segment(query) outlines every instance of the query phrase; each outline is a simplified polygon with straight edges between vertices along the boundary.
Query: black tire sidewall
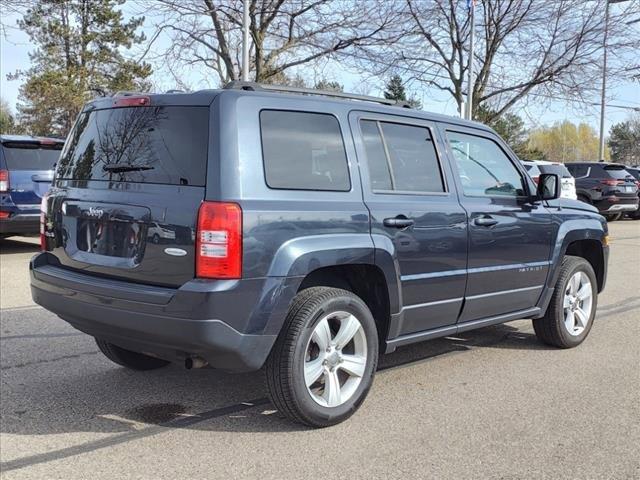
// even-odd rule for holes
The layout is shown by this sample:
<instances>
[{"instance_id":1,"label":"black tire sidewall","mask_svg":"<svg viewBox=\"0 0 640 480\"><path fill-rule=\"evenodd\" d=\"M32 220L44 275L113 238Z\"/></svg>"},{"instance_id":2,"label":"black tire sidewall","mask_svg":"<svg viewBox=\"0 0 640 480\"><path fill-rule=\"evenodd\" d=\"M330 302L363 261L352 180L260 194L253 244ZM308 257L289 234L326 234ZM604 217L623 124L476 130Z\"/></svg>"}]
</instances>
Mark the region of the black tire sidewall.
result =
<instances>
[{"instance_id":1,"label":"black tire sidewall","mask_svg":"<svg viewBox=\"0 0 640 480\"><path fill-rule=\"evenodd\" d=\"M352 415L362 403L372 385L377 366L378 352L378 340L375 322L367 306L355 295L345 292L345 295L335 296L321 303L312 313L307 320L307 324L296 340L292 361L293 375L293 389L296 401L301 411L314 423L325 425L332 425L340 422ZM304 377L304 363L307 344L318 322L327 315L337 311L344 311L352 314L358 318L364 330L367 342L367 363L363 377L357 389L349 400L340 406L330 408L324 407L315 402L307 390Z\"/></svg>"},{"instance_id":2,"label":"black tire sidewall","mask_svg":"<svg viewBox=\"0 0 640 480\"><path fill-rule=\"evenodd\" d=\"M576 258L570 265L562 279L562 284L555 285L558 293L555 299L556 304L555 306L556 318L555 318L562 341L569 347L573 347L582 343L588 335L593 325L597 309L598 292L597 291L597 280L594 272L590 264L585 260L581 258ZM569 333L564 324L564 309L563 304L564 300L564 296L569 280L579 271L585 273L588 277L591 283L592 289L592 307L590 316L586 327L580 335L574 336Z\"/></svg>"}]
</instances>

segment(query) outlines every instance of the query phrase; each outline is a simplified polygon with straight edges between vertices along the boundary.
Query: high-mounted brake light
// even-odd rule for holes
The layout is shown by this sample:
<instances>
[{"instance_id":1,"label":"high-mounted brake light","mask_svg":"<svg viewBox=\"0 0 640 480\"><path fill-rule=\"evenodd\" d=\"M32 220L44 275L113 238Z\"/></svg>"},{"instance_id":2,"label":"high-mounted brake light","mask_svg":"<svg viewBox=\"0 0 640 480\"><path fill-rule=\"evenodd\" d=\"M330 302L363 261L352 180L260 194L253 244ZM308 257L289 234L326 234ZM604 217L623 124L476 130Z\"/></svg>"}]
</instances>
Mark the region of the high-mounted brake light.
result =
<instances>
[{"instance_id":1,"label":"high-mounted brake light","mask_svg":"<svg viewBox=\"0 0 640 480\"><path fill-rule=\"evenodd\" d=\"M8 170L0 170L0 192L8 192L9 188L9 174Z\"/></svg>"},{"instance_id":2,"label":"high-mounted brake light","mask_svg":"<svg viewBox=\"0 0 640 480\"><path fill-rule=\"evenodd\" d=\"M129 107L142 106L146 106L150 105L150 97L146 96L131 96L127 97L123 97L118 99L114 101L113 106L116 107Z\"/></svg>"},{"instance_id":3,"label":"high-mounted brake light","mask_svg":"<svg viewBox=\"0 0 640 480\"><path fill-rule=\"evenodd\" d=\"M208 202L204 201L199 208L196 243L196 276L202 278L234 279L241 278L242 270L242 211L240 206L234 203Z\"/></svg>"}]
</instances>

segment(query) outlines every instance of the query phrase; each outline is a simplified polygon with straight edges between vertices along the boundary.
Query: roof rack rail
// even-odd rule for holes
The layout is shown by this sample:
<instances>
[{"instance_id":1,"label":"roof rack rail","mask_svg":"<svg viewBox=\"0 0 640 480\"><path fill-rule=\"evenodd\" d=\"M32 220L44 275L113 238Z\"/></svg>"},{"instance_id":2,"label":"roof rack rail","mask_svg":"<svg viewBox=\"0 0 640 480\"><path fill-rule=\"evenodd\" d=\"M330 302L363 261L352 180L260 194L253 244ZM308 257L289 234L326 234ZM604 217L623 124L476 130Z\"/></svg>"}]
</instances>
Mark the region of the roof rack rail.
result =
<instances>
[{"instance_id":1,"label":"roof rack rail","mask_svg":"<svg viewBox=\"0 0 640 480\"><path fill-rule=\"evenodd\" d=\"M306 95L313 95L324 96L371 102L394 106L398 106L404 108L413 108L408 102L370 96L339 92L286 86L265 84L254 82L231 81L222 88L232 90L259 91L269 91L301 94Z\"/></svg>"}]
</instances>

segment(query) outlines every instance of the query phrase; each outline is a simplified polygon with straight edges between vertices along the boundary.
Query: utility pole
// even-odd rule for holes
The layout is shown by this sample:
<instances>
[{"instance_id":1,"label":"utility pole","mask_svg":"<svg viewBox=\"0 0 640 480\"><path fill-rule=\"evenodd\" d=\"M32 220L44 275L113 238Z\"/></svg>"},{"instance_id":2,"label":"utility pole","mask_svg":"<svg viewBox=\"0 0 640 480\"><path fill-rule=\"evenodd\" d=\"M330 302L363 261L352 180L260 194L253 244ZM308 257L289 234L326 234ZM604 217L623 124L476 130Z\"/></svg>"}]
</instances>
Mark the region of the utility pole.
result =
<instances>
[{"instance_id":1,"label":"utility pole","mask_svg":"<svg viewBox=\"0 0 640 480\"><path fill-rule=\"evenodd\" d=\"M604 162L605 140L605 104L607 65L607 40L608 34L609 12L609 0L607 0L605 8L605 22L604 27L603 50L602 88L601 93L600 129L599 156L598 158L600 162Z\"/></svg>"},{"instance_id":2,"label":"utility pole","mask_svg":"<svg viewBox=\"0 0 640 480\"><path fill-rule=\"evenodd\" d=\"M249 81L249 0L243 0L243 23L242 27L243 31L242 58L242 81L247 82Z\"/></svg>"},{"instance_id":3,"label":"utility pole","mask_svg":"<svg viewBox=\"0 0 640 480\"><path fill-rule=\"evenodd\" d=\"M466 104L466 117L468 120L472 120L473 96L473 73L474 47L475 25L475 20L474 16L475 10L475 0L468 0L467 2L470 13L470 41L469 50L468 73L468 86Z\"/></svg>"}]
</instances>

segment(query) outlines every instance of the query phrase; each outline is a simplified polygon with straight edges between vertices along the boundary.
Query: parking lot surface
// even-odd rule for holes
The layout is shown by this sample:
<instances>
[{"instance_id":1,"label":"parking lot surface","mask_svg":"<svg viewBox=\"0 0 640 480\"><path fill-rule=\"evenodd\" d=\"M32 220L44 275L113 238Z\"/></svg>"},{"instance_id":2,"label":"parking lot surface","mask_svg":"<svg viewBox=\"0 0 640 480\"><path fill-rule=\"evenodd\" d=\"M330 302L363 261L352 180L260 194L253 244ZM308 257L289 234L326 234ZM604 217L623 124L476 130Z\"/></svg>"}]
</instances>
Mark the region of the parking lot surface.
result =
<instances>
[{"instance_id":1,"label":"parking lot surface","mask_svg":"<svg viewBox=\"0 0 640 480\"><path fill-rule=\"evenodd\" d=\"M151 372L132 372L108 362L91 339L31 302L28 284L28 260L37 250L37 239L11 239L0 242L0 370L0 469L3 479L67 479L138 478L142 479L217 478L299 479L304 478L360 479L391 478L519 478L640 479L640 222L622 221L610 224L612 243L607 289L599 298L598 314L588 340L575 350L556 350L537 343L529 320L523 320L407 347L384 358L369 397L357 414L345 423L323 430L312 430L289 423L268 402L261 372L233 376L209 369L187 371L177 365Z\"/></svg>"}]
</instances>

